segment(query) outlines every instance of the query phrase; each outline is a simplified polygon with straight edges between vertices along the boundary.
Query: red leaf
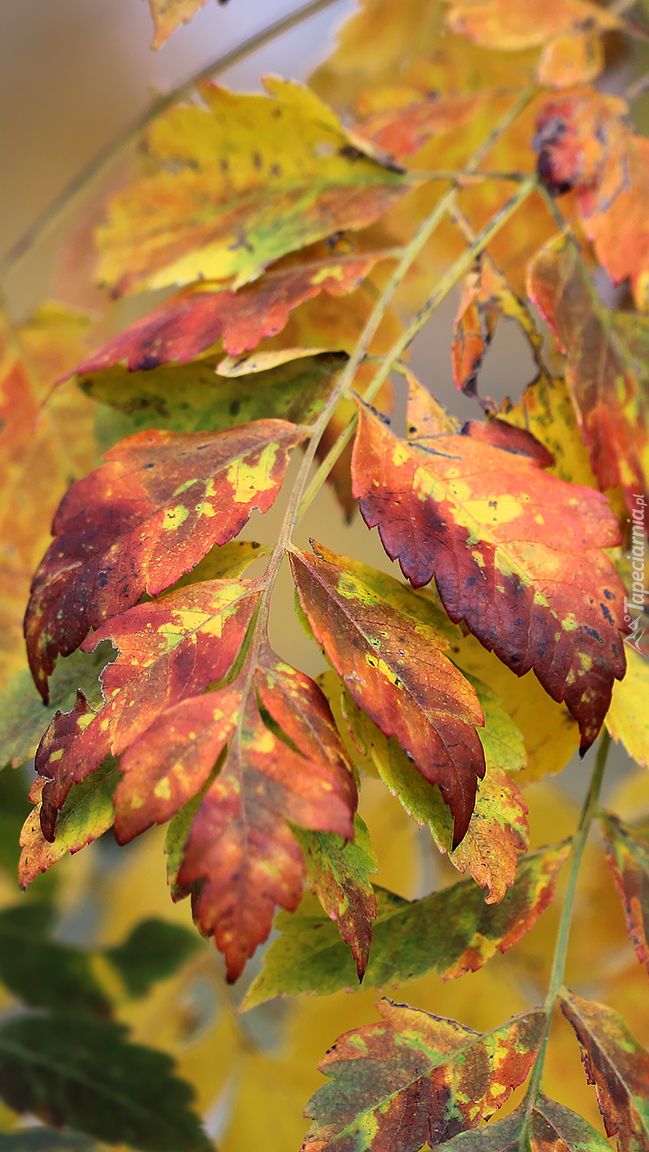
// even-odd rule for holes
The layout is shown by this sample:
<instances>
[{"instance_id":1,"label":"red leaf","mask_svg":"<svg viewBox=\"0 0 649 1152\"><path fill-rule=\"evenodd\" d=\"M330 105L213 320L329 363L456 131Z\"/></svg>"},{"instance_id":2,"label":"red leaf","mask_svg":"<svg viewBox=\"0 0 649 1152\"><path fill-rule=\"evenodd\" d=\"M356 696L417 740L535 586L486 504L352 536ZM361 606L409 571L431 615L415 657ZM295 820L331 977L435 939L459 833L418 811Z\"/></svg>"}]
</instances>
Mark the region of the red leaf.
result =
<instances>
[{"instance_id":1,"label":"red leaf","mask_svg":"<svg viewBox=\"0 0 649 1152\"><path fill-rule=\"evenodd\" d=\"M477 778L484 776L484 755L475 727L484 721L474 690L441 651L449 644L431 628L391 606L346 568L347 560L314 543L318 558L296 551L289 556L300 600L316 637L355 700L388 737L394 735L413 760L419 772L430 784L438 784L455 821L454 847L466 833L474 805Z\"/></svg>"},{"instance_id":2,"label":"red leaf","mask_svg":"<svg viewBox=\"0 0 649 1152\"><path fill-rule=\"evenodd\" d=\"M237 535L254 509L267 512L278 495L288 464L288 449L300 442L303 433L295 426L279 420L261 420L223 432L184 434L152 430L129 437L106 453L106 462L84 479L71 484L52 524L55 537L35 576L24 626L32 672L40 692L47 701L47 681L59 654L67 655L77 648L91 629L136 604L144 590L154 597L186 573L216 544L223 544Z\"/></svg>"},{"instance_id":3,"label":"red leaf","mask_svg":"<svg viewBox=\"0 0 649 1152\"><path fill-rule=\"evenodd\" d=\"M546 691L557 701L565 701L582 731L582 751L594 741L609 705L614 677L621 679L626 668L621 632L625 589L603 549L619 542L619 526L604 497L590 488L570 484L540 471L537 460L499 449L469 436L446 435L427 441L427 450L401 442L365 405L361 407L353 460L353 485L367 526L378 526L383 545L391 559L399 559L404 574L418 588L435 578L444 607L453 622L463 621L484 645L521 677L532 667Z\"/></svg>"},{"instance_id":4,"label":"red leaf","mask_svg":"<svg viewBox=\"0 0 649 1152\"><path fill-rule=\"evenodd\" d=\"M258 585L250 581L222 581L214 580L181 589L153 603L136 606L95 632L82 646L85 651L93 650L103 640L110 639L119 650L118 659L103 670L102 685L106 703L97 713L91 710L80 692L73 713L57 713L40 744L35 761L36 771L50 780L43 789L41 825L45 838L53 841L56 817L73 785L88 777L110 753L120 755L164 710L185 698L195 695L225 675L239 649L259 595Z\"/></svg>"},{"instance_id":5,"label":"red leaf","mask_svg":"<svg viewBox=\"0 0 649 1152\"><path fill-rule=\"evenodd\" d=\"M181 890L202 882L192 897L195 916L203 933L213 934L218 948L225 954L229 982L236 980L248 959L270 931L276 904L293 911L301 899L305 869L304 856L286 821L318 831L335 832L347 839L353 839L353 813L356 802L356 786L332 721L326 718L326 701L317 699L318 687L301 673L278 663L271 678L284 682L277 697L271 687L272 703L281 695L299 701L296 709L288 704L288 729L298 752L265 727L255 703L249 699L222 769L207 791L194 818L176 881ZM302 702L314 702L320 733L314 734L299 717ZM179 725L185 708L193 712L196 703L190 701L174 711L169 723ZM156 727L156 745L163 753L165 715ZM259 681L268 688L269 656L264 656Z\"/></svg>"},{"instance_id":6,"label":"red leaf","mask_svg":"<svg viewBox=\"0 0 649 1152\"><path fill-rule=\"evenodd\" d=\"M253 283L234 291L224 282L206 281L200 282L165 300L159 307L113 338L98 351L78 366L76 373L81 376L124 362L131 371L151 369L165 363L187 363L221 340L227 352L236 355L255 348L261 340L274 336L284 328L293 309L325 290L332 296L342 296L353 292L381 257L383 253L349 251L350 244L343 244L341 253L325 242L294 257L288 257L279 262Z\"/></svg>"}]
</instances>

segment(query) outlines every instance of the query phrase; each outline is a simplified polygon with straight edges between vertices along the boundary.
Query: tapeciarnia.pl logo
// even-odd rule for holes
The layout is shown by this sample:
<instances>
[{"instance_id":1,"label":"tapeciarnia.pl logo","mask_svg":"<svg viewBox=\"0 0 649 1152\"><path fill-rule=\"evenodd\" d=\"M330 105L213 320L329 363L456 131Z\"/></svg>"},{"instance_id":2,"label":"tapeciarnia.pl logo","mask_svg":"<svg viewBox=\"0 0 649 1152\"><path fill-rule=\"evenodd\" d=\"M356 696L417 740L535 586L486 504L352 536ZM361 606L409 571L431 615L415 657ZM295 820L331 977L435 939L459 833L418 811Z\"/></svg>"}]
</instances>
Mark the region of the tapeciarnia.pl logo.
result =
<instances>
[{"instance_id":1,"label":"tapeciarnia.pl logo","mask_svg":"<svg viewBox=\"0 0 649 1152\"><path fill-rule=\"evenodd\" d=\"M648 594L645 588L645 515L646 502L644 496L634 494L636 506L631 513L632 528L630 550L626 557L631 561L632 578L630 591L624 602L624 621L631 626L631 630L624 642L642 655L646 654L639 645L645 630L640 627L645 605L645 599Z\"/></svg>"}]
</instances>

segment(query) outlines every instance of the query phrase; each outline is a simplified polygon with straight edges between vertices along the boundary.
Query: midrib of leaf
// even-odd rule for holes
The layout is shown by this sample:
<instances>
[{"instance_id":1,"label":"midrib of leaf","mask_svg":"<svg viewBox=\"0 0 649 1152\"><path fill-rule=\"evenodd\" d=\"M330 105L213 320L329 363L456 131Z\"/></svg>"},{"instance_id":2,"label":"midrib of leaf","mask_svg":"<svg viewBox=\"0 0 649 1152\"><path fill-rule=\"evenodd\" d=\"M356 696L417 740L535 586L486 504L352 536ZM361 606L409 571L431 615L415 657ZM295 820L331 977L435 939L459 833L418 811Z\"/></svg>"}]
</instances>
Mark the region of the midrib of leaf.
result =
<instances>
[{"instance_id":1,"label":"midrib of leaf","mask_svg":"<svg viewBox=\"0 0 649 1152\"><path fill-rule=\"evenodd\" d=\"M0 1030L0 1049L23 1060L27 1064L31 1065L36 1068L41 1067L65 1076L70 1081L76 1082L79 1086L88 1088L123 1106L133 1113L139 1113L143 1118L147 1119L152 1116L158 1118L158 1114L146 1109L134 1098L125 1095L113 1087L108 1087L102 1080L95 1080L67 1064L28 1048L14 1041L7 1041ZM127 1043L122 1037L122 1042L126 1047Z\"/></svg>"}]
</instances>

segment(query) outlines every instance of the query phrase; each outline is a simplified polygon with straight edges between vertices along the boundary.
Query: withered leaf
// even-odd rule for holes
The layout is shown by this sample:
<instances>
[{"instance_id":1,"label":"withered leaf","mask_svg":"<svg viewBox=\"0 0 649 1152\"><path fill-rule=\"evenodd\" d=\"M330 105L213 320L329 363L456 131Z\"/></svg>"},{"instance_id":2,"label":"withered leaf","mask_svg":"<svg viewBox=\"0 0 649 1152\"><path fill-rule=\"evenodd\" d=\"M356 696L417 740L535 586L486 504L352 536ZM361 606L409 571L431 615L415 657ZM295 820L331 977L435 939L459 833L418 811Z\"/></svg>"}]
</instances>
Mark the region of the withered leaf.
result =
<instances>
[{"instance_id":1,"label":"withered leaf","mask_svg":"<svg viewBox=\"0 0 649 1152\"><path fill-rule=\"evenodd\" d=\"M628 933L641 963L649 965L649 839L626 825L615 816L608 814L602 820L602 827L607 853L607 860L623 903Z\"/></svg>"},{"instance_id":2,"label":"withered leaf","mask_svg":"<svg viewBox=\"0 0 649 1152\"><path fill-rule=\"evenodd\" d=\"M454 845L465 836L473 810L477 780L484 775L484 755L475 727L483 724L483 716L474 690L443 653L449 642L431 628L391 606L347 569L347 560L315 544L316 558L295 550L289 555L301 605L317 639L358 705L365 709L386 736L395 736L429 784L438 784L454 819Z\"/></svg>"},{"instance_id":3,"label":"withered leaf","mask_svg":"<svg viewBox=\"0 0 649 1152\"><path fill-rule=\"evenodd\" d=\"M532 667L544 688L556 701L564 701L581 727L583 750L595 740L610 702L613 680L624 676L625 662L622 639L624 586L603 549L620 541L618 522L601 494L545 474L532 457L502 450L470 435L444 435L427 442L426 448L401 442L369 408L362 404L353 460L353 486L368 528L378 525L381 539L390 559L399 559L402 570L416 588L427 584L433 576L446 611L454 623L462 620L481 642L521 677Z\"/></svg>"},{"instance_id":4,"label":"withered leaf","mask_svg":"<svg viewBox=\"0 0 649 1152\"><path fill-rule=\"evenodd\" d=\"M461 1133L444 1147L444 1152L492 1152L541 1152L606 1152L610 1145L603 1135L582 1117L563 1105L540 1094L530 1111L526 1100L506 1118L479 1128Z\"/></svg>"},{"instance_id":5,"label":"withered leaf","mask_svg":"<svg viewBox=\"0 0 649 1152\"><path fill-rule=\"evenodd\" d=\"M223 544L237 535L255 508L266 512L278 494L288 465L288 450L301 441L302 431L284 421L263 420L224 432L187 434L151 430L128 438L106 453L106 463L69 488L53 521L54 540L35 574L24 627L35 685L47 701L47 681L58 655L74 652L91 629L136 604L144 591L154 596L170 586L197 563L214 544Z\"/></svg>"}]
</instances>

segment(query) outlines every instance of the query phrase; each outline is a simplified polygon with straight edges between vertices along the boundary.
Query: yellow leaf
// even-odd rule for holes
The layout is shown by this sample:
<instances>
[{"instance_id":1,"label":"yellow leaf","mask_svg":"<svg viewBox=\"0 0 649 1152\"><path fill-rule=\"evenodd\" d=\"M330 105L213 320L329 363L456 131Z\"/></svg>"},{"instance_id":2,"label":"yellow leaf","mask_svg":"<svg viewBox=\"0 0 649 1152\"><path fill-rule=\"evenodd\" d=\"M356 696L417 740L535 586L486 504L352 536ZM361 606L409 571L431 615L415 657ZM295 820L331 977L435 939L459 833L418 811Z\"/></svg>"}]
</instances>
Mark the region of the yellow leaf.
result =
<instances>
[{"instance_id":1,"label":"yellow leaf","mask_svg":"<svg viewBox=\"0 0 649 1152\"><path fill-rule=\"evenodd\" d=\"M588 0L506 0L454 0L447 17L451 30L470 37L486 47L510 51L533 47L562 34L567 34L585 25L608 31L621 26L619 18Z\"/></svg>"},{"instance_id":2,"label":"yellow leaf","mask_svg":"<svg viewBox=\"0 0 649 1152\"><path fill-rule=\"evenodd\" d=\"M642 657L631 645L626 645L627 671L624 680L615 683L611 704L606 719L606 725L610 733L617 742L622 742L629 755L645 768L649 765L649 661Z\"/></svg>"},{"instance_id":3,"label":"yellow leaf","mask_svg":"<svg viewBox=\"0 0 649 1152\"><path fill-rule=\"evenodd\" d=\"M370 144L361 145L346 132L335 113L314 94L299 84L268 76L264 82L269 95L238 95L214 84L203 83L200 88L206 107L175 106L152 123L147 140L150 174L137 179L110 201L108 221L96 233L101 256L98 278L119 293L193 282L197 279L223 280L235 276L234 289L257 277L269 262L344 228L360 229L379 217L408 188L400 174L374 159Z\"/></svg>"},{"instance_id":4,"label":"yellow leaf","mask_svg":"<svg viewBox=\"0 0 649 1152\"><path fill-rule=\"evenodd\" d=\"M158 49L181 24L189 22L199 10L203 7L207 0L149 0L150 7L155 29L155 34L151 45L152 49Z\"/></svg>"},{"instance_id":5,"label":"yellow leaf","mask_svg":"<svg viewBox=\"0 0 649 1152\"><path fill-rule=\"evenodd\" d=\"M589 83L595 79L604 67L604 52L601 38L597 31L589 28L569 34L560 36L548 42L544 48L539 62L538 73L539 83L558 88L576 86Z\"/></svg>"}]
</instances>

